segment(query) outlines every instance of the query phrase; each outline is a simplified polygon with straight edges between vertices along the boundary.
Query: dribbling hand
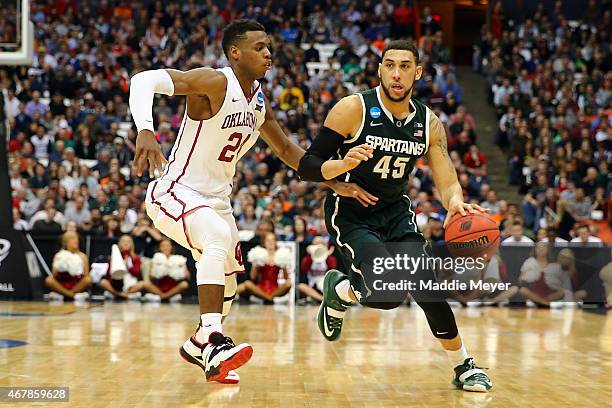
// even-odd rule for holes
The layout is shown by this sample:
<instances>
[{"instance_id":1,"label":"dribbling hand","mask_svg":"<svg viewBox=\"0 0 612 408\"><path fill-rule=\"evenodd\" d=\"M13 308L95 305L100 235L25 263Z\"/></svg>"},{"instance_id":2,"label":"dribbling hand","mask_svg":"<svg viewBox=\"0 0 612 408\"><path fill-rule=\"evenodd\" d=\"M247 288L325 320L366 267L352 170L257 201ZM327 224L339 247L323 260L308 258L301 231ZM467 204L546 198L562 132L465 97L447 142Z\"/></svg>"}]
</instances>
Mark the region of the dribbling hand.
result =
<instances>
[{"instance_id":1,"label":"dribbling hand","mask_svg":"<svg viewBox=\"0 0 612 408\"><path fill-rule=\"evenodd\" d=\"M458 213L462 216L465 216L469 214L474 214L478 211L484 213L489 213L489 208L484 208L476 204L465 203L462 199L451 200L451 202L449 205L448 211L444 221L443 227L446 228L446 227L454 215Z\"/></svg>"},{"instance_id":2,"label":"dribbling hand","mask_svg":"<svg viewBox=\"0 0 612 408\"><path fill-rule=\"evenodd\" d=\"M162 173L164 164L167 164L167 161L163 155L161 148L155 137L154 133L149 130L145 129L139 132L136 141L136 148L135 155L132 167L136 172L139 177L141 177L143 172L147 167L148 164L150 178L154 177L155 169Z\"/></svg>"}]
</instances>

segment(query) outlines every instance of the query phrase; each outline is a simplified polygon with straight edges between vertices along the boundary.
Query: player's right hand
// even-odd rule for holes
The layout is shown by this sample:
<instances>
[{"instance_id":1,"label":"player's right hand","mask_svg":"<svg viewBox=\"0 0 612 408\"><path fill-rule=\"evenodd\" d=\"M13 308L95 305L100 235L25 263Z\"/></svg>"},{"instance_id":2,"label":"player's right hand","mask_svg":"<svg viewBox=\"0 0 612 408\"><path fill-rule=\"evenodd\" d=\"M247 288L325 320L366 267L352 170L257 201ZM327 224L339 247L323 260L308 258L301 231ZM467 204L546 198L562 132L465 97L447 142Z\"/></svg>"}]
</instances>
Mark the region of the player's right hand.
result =
<instances>
[{"instance_id":1,"label":"player's right hand","mask_svg":"<svg viewBox=\"0 0 612 408\"><path fill-rule=\"evenodd\" d=\"M373 157L373 147L368 144L361 144L350 149L345 156L343 160L345 167L345 171L351 170L358 166L362 161L366 161Z\"/></svg>"},{"instance_id":2,"label":"player's right hand","mask_svg":"<svg viewBox=\"0 0 612 408\"><path fill-rule=\"evenodd\" d=\"M143 128L138 134L136 141L136 149L133 164L133 168L139 177L140 177L148 165L150 178L154 177L155 170L158 170L160 174L163 170L163 165L167 163L167 161L163 155L161 148L155 137L154 132Z\"/></svg>"}]
</instances>

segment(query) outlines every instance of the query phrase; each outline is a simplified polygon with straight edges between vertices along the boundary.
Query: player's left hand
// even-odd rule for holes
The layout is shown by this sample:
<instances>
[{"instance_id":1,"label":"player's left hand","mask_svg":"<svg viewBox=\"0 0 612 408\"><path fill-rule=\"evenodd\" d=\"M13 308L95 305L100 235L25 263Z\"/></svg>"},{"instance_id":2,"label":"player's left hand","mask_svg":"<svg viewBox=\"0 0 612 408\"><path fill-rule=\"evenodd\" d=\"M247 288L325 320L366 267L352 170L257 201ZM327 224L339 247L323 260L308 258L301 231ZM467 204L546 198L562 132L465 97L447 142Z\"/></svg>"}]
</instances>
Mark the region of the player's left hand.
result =
<instances>
[{"instance_id":1,"label":"player's left hand","mask_svg":"<svg viewBox=\"0 0 612 408\"><path fill-rule=\"evenodd\" d=\"M378 198L375 196L369 193L361 187L354 183L336 182L331 187L335 193L341 196L348 197L353 197L358 201L365 207L376 205Z\"/></svg>"},{"instance_id":2,"label":"player's left hand","mask_svg":"<svg viewBox=\"0 0 612 408\"><path fill-rule=\"evenodd\" d=\"M453 216L457 213L461 214L461 216L465 216L469 214L475 214L477 211L485 213L489 213L489 209L480 206L476 204L472 204L466 203L462 200L458 199L459 200L453 200L449 205L448 212L445 218L443 227L445 228L450 221Z\"/></svg>"}]
</instances>

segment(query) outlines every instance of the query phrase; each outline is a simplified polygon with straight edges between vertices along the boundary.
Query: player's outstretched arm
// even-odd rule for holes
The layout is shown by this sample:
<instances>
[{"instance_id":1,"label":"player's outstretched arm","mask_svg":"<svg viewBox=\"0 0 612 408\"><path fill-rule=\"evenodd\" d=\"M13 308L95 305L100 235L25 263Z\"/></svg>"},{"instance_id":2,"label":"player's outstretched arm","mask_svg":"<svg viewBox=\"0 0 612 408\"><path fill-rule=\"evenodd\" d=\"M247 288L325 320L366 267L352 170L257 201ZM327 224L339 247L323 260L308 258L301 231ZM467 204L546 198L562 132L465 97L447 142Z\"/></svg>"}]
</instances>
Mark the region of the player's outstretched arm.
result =
<instances>
[{"instance_id":1,"label":"player's outstretched arm","mask_svg":"<svg viewBox=\"0 0 612 408\"><path fill-rule=\"evenodd\" d=\"M185 72L169 69L150 70L141 72L132 77L130 83L130 95L129 99L130 111L137 128L138 133L135 156L133 166L140 177L148 164L150 177L153 177L156 169L161 172L163 165L166 161L162 153L161 149L154 136L153 117L152 113L154 94L159 93L167 95L190 95L190 94L223 96L227 83L226 76L210 68L198 68Z\"/></svg>"},{"instance_id":2,"label":"player's outstretched arm","mask_svg":"<svg viewBox=\"0 0 612 408\"><path fill-rule=\"evenodd\" d=\"M361 104L358 96L351 96L342 99L331 109L319 133L300 162L298 173L304 180L313 181L323 181L332 179L355 168L358 164L372 157L373 150L371 146L365 144L352 148L342 160L330 159L338 150L346 138L353 134L356 130L355 126L357 121L351 119L361 117Z\"/></svg>"},{"instance_id":3,"label":"player's outstretched arm","mask_svg":"<svg viewBox=\"0 0 612 408\"><path fill-rule=\"evenodd\" d=\"M438 117L431 112L429 125L430 139L430 144L427 155L436 187L441 197L443 206L448 210L444 225L445 227L454 214L457 212L464 216L468 212L473 213L477 210L482 211L489 211L477 205L465 203L463 199L463 192L458 180L456 170L448 152L447 139L446 132L442 123Z\"/></svg>"}]
</instances>

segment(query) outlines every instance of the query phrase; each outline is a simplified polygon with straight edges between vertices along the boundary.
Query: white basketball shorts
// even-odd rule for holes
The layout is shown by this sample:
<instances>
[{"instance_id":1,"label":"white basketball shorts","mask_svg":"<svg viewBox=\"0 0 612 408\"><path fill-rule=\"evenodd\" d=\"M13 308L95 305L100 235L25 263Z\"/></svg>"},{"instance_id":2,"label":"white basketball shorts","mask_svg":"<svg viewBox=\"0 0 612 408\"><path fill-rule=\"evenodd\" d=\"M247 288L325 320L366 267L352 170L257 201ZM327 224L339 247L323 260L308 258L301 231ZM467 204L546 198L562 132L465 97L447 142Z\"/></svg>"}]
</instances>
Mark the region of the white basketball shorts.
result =
<instances>
[{"instance_id":1,"label":"white basketball shorts","mask_svg":"<svg viewBox=\"0 0 612 408\"><path fill-rule=\"evenodd\" d=\"M151 182L148 186L145 201L147 215L151 218L155 227L166 236L192 252L195 262L199 260L204 249L202 243L205 236L211 225L221 222L225 223L229 226L231 238L227 244L228 255L225 261L224 271L227 276L236 273L244 273L244 269L237 226L232 213L232 209L229 197L205 196L198 192L181 184L165 180L159 179ZM194 214L199 211L197 226L192 222ZM206 222L201 222L204 213Z\"/></svg>"}]
</instances>

